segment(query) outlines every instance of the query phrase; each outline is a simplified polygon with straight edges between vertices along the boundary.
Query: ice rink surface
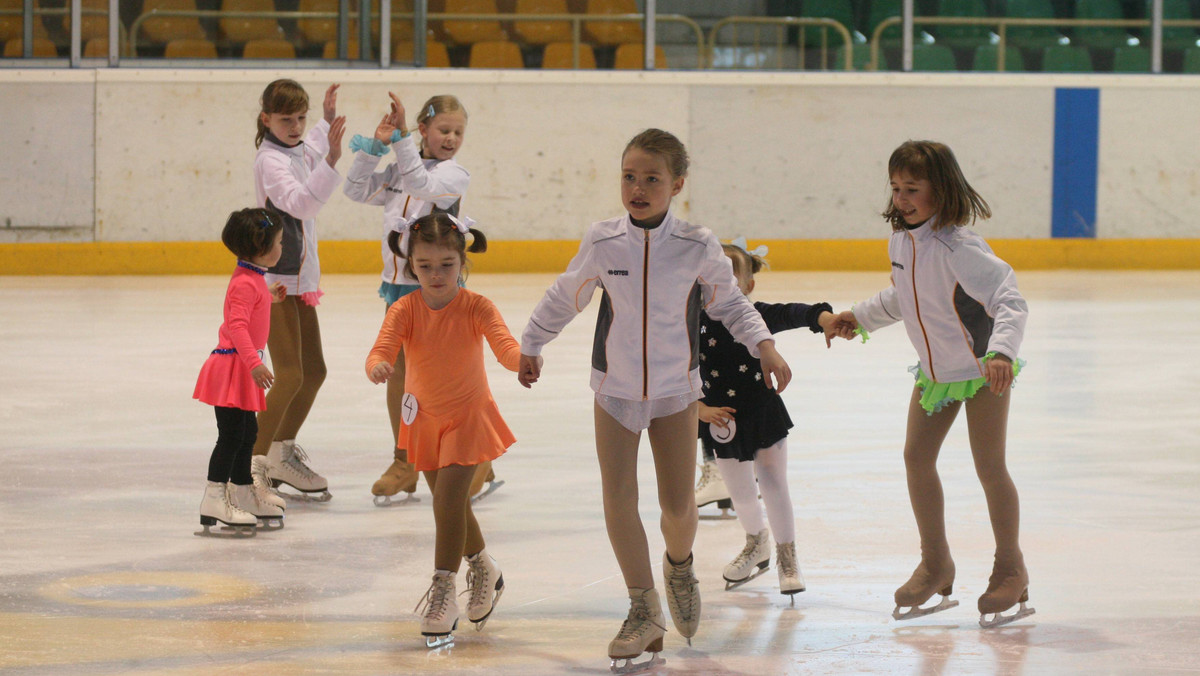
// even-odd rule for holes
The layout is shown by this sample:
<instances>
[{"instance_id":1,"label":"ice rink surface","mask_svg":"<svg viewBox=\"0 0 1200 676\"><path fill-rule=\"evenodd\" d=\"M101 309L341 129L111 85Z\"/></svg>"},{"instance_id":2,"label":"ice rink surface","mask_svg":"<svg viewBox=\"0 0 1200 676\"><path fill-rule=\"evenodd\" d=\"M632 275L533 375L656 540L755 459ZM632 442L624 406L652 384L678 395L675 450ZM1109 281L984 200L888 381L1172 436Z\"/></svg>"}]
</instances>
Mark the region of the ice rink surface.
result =
<instances>
[{"instance_id":1,"label":"ice rink surface","mask_svg":"<svg viewBox=\"0 0 1200 676\"><path fill-rule=\"evenodd\" d=\"M628 601L603 525L587 371L596 302L548 347L542 381L529 391L489 358L491 387L519 442L495 466L505 485L475 507L490 549L503 568L507 591L483 633L462 622L454 649L429 653L412 610L430 583L433 527L428 490L422 485L416 505L375 508L368 489L392 457L383 388L368 383L362 367L383 315L376 277L326 276L320 316L329 376L298 439L334 494L328 504L289 503L285 529L238 542L195 537L207 463L217 433L211 408L189 399L198 369L215 343L227 277L0 277L0 473L0 674L607 674L606 648L625 616ZM1022 355L1029 363L1014 389L1007 458L1022 500L1022 537L1035 616L1000 629L980 630L975 605L991 571L992 539L981 489L974 475L961 415L943 449L940 461L960 607L906 623L892 621L892 594L919 560L918 540L906 493L901 452L914 353L899 325L876 333L868 344L838 342L831 351L806 330L781 334L778 341L796 376L783 395L796 424L789 441L789 474L797 521L799 563L809 588L792 606L778 592L774 570L738 590L724 592L721 571L745 541L737 521L702 520L694 552L703 600L702 624L691 648L673 629L667 635L660 674L1135 674L1200 672L1200 273L1026 272L1017 276L1032 309ZM830 302L840 310L887 285L886 274L767 272L759 275L756 301ZM552 275L476 275L467 284L495 301L517 335ZM652 466L645 441L640 457L641 509L653 552L662 552Z\"/></svg>"}]
</instances>

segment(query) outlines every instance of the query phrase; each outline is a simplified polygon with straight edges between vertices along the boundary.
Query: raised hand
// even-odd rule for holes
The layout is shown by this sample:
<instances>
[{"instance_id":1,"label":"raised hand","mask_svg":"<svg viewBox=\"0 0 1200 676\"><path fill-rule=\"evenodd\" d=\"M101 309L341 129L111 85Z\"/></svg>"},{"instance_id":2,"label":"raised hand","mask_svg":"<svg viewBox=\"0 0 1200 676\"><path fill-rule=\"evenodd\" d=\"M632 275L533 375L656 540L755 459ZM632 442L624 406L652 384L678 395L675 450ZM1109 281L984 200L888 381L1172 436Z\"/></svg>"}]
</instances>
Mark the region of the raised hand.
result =
<instances>
[{"instance_id":1,"label":"raised hand","mask_svg":"<svg viewBox=\"0 0 1200 676\"><path fill-rule=\"evenodd\" d=\"M325 121L332 124L336 116L337 98L337 91L340 87L340 84L332 84L326 91L323 104L323 113Z\"/></svg>"},{"instance_id":2,"label":"raised hand","mask_svg":"<svg viewBox=\"0 0 1200 676\"><path fill-rule=\"evenodd\" d=\"M392 137L395 127L391 120L391 115L385 114L382 118L375 132L374 137L386 146L390 145Z\"/></svg>"},{"instance_id":3,"label":"raised hand","mask_svg":"<svg viewBox=\"0 0 1200 676\"><path fill-rule=\"evenodd\" d=\"M342 153L342 141L345 133L346 119L344 116L338 116L331 122L330 129L328 136L329 146L329 151L326 157L327 162L331 168L335 168L337 163Z\"/></svg>"},{"instance_id":4,"label":"raised hand","mask_svg":"<svg viewBox=\"0 0 1200 676\"><path fill-rule=\"evenodd\" d=\"M389 96L391 99L391 122L394 128L400 130L402 135L408 135L408 131L406 119L406 111L403 104L400 99L396 94L389 92Z\"/></svg>"}]
</instances>

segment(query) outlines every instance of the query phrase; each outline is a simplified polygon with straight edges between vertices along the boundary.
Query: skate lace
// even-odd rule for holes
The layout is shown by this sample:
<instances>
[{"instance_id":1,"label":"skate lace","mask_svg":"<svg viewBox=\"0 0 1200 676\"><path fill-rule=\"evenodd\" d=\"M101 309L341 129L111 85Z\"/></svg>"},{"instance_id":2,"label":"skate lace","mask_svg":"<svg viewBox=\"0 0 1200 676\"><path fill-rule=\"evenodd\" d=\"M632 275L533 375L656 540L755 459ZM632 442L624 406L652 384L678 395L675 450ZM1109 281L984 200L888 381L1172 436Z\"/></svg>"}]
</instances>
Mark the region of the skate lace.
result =
<instances>
[{"instance_id":1,"label":"skate lace","mask_svg":"<svg viewBox=\"0 0 1200 676\"><path fill-rule=\"evenodd\" d=\"M250 514L234 503L231 497L232 489L229 484L226 484L222 499L225 507L228 513L234 516L240 516L244 514Z\"/></svg>"},{"instance_id":2,"label":"skate lace","mask_svg":"<svg viewBox=\"0 0 1200 676\"><path fill-rule=\"evenodd\" d=\"M747 535L747 539L746 544L741 552L735 558L731 565L739 568L749 563L758 547L758 541L756 537L752 535Z\"/></svg>"},{"instance_id":3,"label":"skate lace","mask_svg":"<svg viewBox=\"0 0 1200 676\"><path fill-rule=\"evenodd\" d=\"M669 570L666 575L666 582L671 591L671 597L681 617L688 621L692 618L694 611L693 603L696 598L692 591L698 581L694 576L690 565L668 565Z\"/></svg>"},{"instance_id":4,"label":"skate lace","mask_svg":"<svg viewBox=\"0 0 1200 676\"><path fill-rule=\"evenodd\" d=\"M617 636L618 641L634 639L654 625L666 632L666 627L653 621L648 604L641 600L634 600L628 615L623 622Z\"/></svg>"},{"instance_id":5,"label":"skate lace","mask_svg":"<svg viewBox=\"0 0 1200 676\"><path fill-rule=\"evenodd\" d=\"M486 600L486 596L490 586L488 572L481 559L476 562L468 558L468 569L466 575L466 582L467 588L459 595L469 594L468 603L473 606L482 605Z\"/></svg>"},{"instance_id":6,"label":"skate lace","mask_svg":"<svg viewBox=\"0 0 1200 676\"><path fill-rule=\"evenodd\" d=\"M304 463L308 460L308 457L300 445L296 444L292 444L291 448L292 450L291 454L284 462L308 479L316 478L316 473Z\"/></svg>"},{"instance_id":7,"label":"skate lace","mask_svg":"<svg viewBox=\"0 0 1200 676\"><path fill-rule=\"evenodd\" d=\"M777 547L777 565L786 577L797 577L799 573L794 548L790 547Z\"/></svg>"},{"instance_id":8,"label":"skate lace","mask_svg":"<svg viewBox=\"0 0 1200 676\"><path fill-rule=\"evenodd\" d=\"M447 582L442 582L443 578L435 578L426 593L414 609L414 614L423 615L426 609L431 609L430 614L433 619L440 619L446 614L447 600L450 591L449 578L444 578Z\"/></svg>"},{"instance_id":9,"label":"skate lace","mask_svg":"<svg viewBox=\"0 0 1200 676\"><path fill-rule=\"evenodd\" d=\"M698 491L704 489L712 481L713 467L710 463L698 463L698 465L701 469L701 475L696 490Z\"/></svg>"}]
</instances>

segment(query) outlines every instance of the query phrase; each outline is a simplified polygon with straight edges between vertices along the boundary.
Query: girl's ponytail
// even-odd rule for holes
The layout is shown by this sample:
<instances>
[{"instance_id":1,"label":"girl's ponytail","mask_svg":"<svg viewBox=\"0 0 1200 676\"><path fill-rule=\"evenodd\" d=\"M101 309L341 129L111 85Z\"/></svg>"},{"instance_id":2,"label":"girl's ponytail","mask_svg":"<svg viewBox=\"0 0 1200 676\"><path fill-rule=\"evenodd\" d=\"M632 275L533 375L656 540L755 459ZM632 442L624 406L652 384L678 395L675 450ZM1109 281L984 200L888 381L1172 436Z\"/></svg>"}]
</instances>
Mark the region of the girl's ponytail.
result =
<instances>
[{"instance_id":1,"label":"girl's ponytail","mask_svg":"<svg viewBox=\"0 0 1200 676\"><path fill-rule=\"evenodd\" d=\"M388 234L387 238L388 248L396 255L402 258L406 258L406 254L401 248L400 242L401 242L402 233L394 230Z\"/></svg>"},{"instance_id":2,"label":"girl's ponytail","mask_svg":"<svg viewBox=\"0 0 1200 676\"><path fill-rule=\"evenodd\" d=\"M487 251L487 239L483 232L474 228L467 229L472 236L472 243L465 250L471 253L482 253Z\"/></svg>"}]
</instances>

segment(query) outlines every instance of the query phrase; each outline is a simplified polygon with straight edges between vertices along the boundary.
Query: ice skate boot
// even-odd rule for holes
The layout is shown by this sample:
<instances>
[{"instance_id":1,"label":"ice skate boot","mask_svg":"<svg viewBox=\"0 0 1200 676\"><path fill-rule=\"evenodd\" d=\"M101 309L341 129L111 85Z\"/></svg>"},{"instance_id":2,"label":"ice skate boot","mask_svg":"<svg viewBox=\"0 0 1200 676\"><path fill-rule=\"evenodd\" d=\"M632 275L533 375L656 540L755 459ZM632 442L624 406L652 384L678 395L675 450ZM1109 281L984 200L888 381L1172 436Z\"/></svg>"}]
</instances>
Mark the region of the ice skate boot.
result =
<instances>
[{"instance_id":1,"label":"ice skate boot","mask_svg":"<svg viewBox=\"0 0 1200 676\"><path fill-rule=\"evenodd\" d=\"M270 503L265 502L259 499L257 488L253 484L241 485L229 483L230 501L232 505L254 516L258 521L257 527L262 530L277 530L283 527L284 510Z\"/></svg>"},{"instance_id":2,"label":"ice skate boot","mask_svg":"<svg viewBox=\"0 0 1200 676\"><path fill-rule=\"evenodd\" d=\"M1028 599L1028 574L1022 560L1015 565L1001 565L999 561L995 562L987 589L978 599L978 609L980 613L980 627L991 628L1004 625L1034 614L1036 610L1026 606ZM1012 614L1006 616L1003 613L1019 603L1021 607Z\"/></svg>"},{"instance_id":3,"label":"ice skate boot","mask_svg":"<svg viewBox=\"0 0 1200 676\"><path fill-rule=\"evenodd\" d=\"M776 547L776 560L781 594L790 595L793 607L795 603L795 594L807 590L797 562L795 546L794 542L778 543Z\"/></svg>"},{"instance_id":4,"label":"ice skate boot","mask_svg":"<svg viewBox=\"0 0 1200 676\"><path fill-rule=\"evenodd\" d=\"M499 488L506 482L502 480L496 480L491 461L478 465L469 490L471 503L476 503Z\"/></svg>"},{"instance_id":5,"label":"ice skate boot","mask_svg":"<svg viewBox=\"0 0 1200 676\"><path fill-rule=\"evenodd\" d=\"M252 537L256 535L256 517L238 508L231 503L228 487L224 482L207 482L207 484L200 508L200 522L203 527L202 531L194 533L199 536L222 537ZM223 533L209 530L219 522L230 526L230 531Z\"/></svg>"},{"instance_id":6,"label":"ice skate boot","mask_svg":"<svg viewBox=\"0 0 1200 676\"><path fill-rule=\"evenodd\" d=\"M272 487L271 482L267 475L268 465L267 455L253 455L251 461L251 475L256 494L260 502L265 502L273 505L286 511L286 501Z\"/></svg>"},{"instance_id":7,"label":"ice skate boot","mask_svg":"<svg viewBox=\"0 0 1200 676\"><path fill-rule=\"evenodd\" d=\"M924 556L908 581L895 592L894 598L896 605L892 615L895 620L913 619L958 606L958 601L948 599L952 593L955 570L953 562L947 557L943 563L929 564ZM943 598L935 605L922 608L921 605L930 599L937 592ZM901 608L910 608L902 613Z\"/></svg>"},{"instance_id":8,"label":"ice skate boot","mask_svg":"<svg viewBox=\"0 0 1200 676\"><path fill-rule=\"evenodd\" d=\"M456 629L459 617L455 591L455 573L451 571L436 570L431 585L413 612L422 613L421 632L426 639L427 648L440 648L453 644L454 640L453 631Z\"/></svg>"},{"instance_id":9,"label":"ice skate boot","mask_svg":"<svg viewBox=\"0 0 1200 676\"><path fill-rule=\"evenodd\" d=\"M699 465L700 475L695 491L697 507L701 508L714 503L721 510L717 515L702 514L700 518L711 519L731 519L736 517L729 512L732 508L732 501L715 461L707 461Z\"/></svg>"},{"instance_id":10,"label":"ice skate boot","mask_svg":"<svg viewBox=\"0 0 1200 676\"><path fill-rule=\"evenodd\" d=\"M267 455L267 476L275 488L285 483L301 493L297 496L301 499L318 502L325 502L331 499L326 479L312 470L305 462L308 458L301 447L292 440L285 440L281 442L272 443Z\"/></svg>"},{"instance_id":11,"label":"ice skate boot","mask_svg":"<svg viewBox=\"0 0 1200 676\"><path fill-rule=\"evenodd\" d=\"M723 577L726 583L725 590L729 590L742 585L754 579L768 570L770 561L770 552L769 531L764 528L757 535L747 534L745 548L724 568Z\"/></svg>"},{"instance_id":12,"label":"ice skate boot","mask_svg":"<svg viewBox=\"0 0 1200 676\"><path fill-rule=\"evenodd\" d=\"M501 570L492 557L484 549L474 555L464 558L468 565L466 578L469 596L467 611L468 617L478 631L482 630L499 600L505 587Z\"/></svg>"},{"instance_id":13,"label":"ice skate boot","mask_svg":"<svg viewBox=\"0 0 1200 676\"><path fill-rule=\"evenodd\" d=\"M686 560L679 564L673 563L668 554L664 552L663 567L668 606L676 630L691 644L691 637L695 635L700 621L701 601L697 579L694 574L693 557L690 552Z\"/></svg>"},{"instance_id":14,"label":"ice skate boot","mask_svg":"<svg viewBox=\"0 0 1200 676\"><path fill-rule=\"evenodd\" d=\"M418 474L413 465L407 461L407 452L403 449L395 448L394 453L394 459L391 465L373 485L371 491L374 496L374 505L381 507L396 505L402 505L420 501L415 495L417 484ZM398 500L392 497L402 493L406 494Z\"/></svg>"},{"instance_id":15,"label":"ice skate boot","mask_svg":"<svg viewBox=\"0 0 1200 676\"><path fill-rule=\"evenodd\" d=\"M665 631L665 624L658 595L654 589L629 588L630 608L628 615L616 637L610 642L608 652L611 662L610 669L614 674L628 674L650 669L666 663L659 655L662 650ZM650 658L642 662L633 661L647 652L651 653Z\"/></svg>"}]
</instances>

